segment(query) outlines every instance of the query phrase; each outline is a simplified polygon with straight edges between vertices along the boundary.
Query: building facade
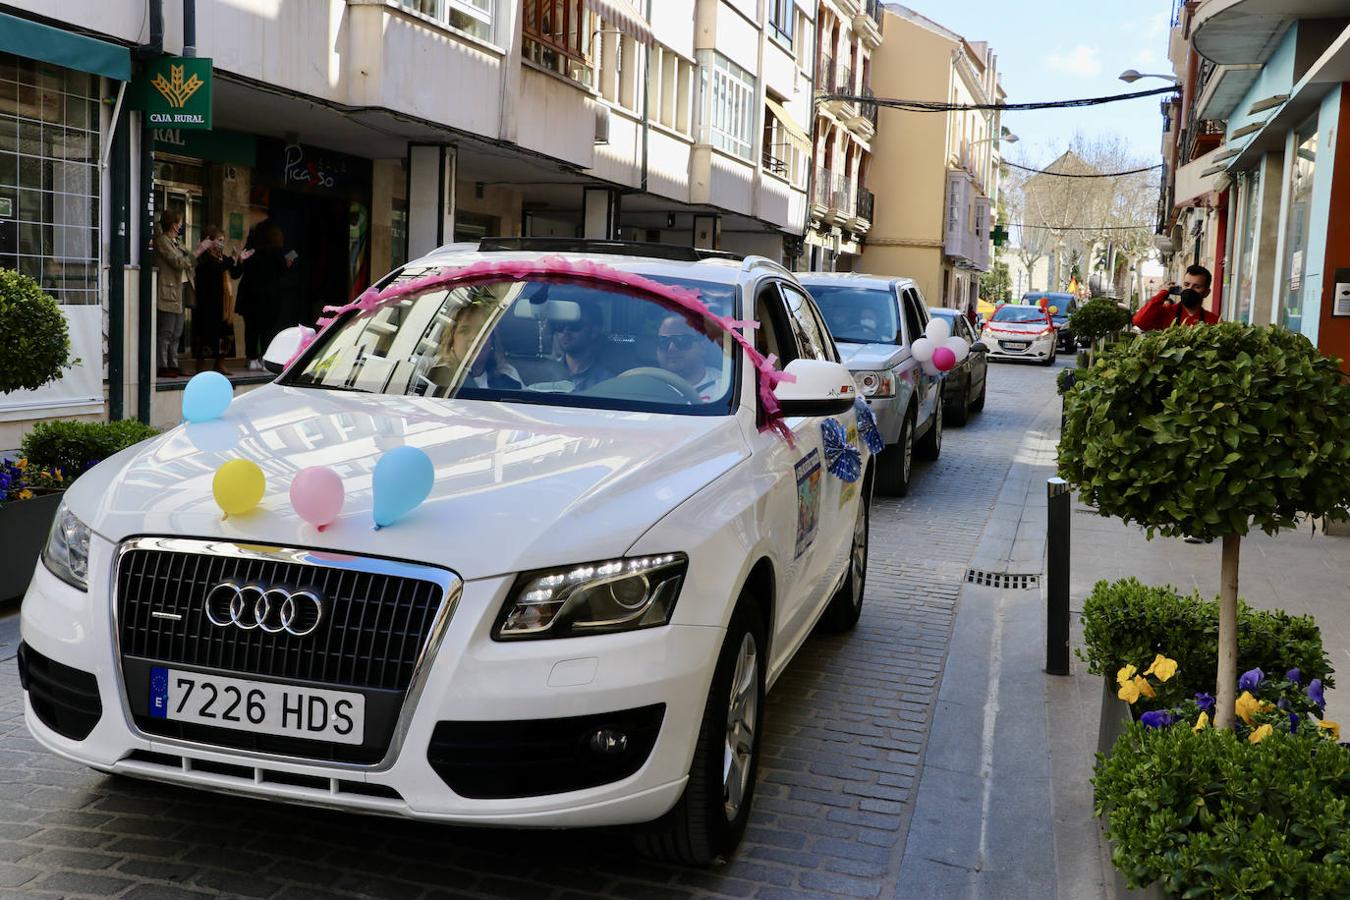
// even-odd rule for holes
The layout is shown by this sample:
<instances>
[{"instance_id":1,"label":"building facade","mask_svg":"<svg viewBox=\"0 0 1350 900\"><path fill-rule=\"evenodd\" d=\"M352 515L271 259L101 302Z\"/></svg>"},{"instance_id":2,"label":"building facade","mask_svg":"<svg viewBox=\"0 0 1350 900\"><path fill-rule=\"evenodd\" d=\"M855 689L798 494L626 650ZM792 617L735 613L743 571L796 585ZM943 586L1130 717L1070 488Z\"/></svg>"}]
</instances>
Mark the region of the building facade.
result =
<instances>
[{"instance_id":1,"label":"building facade","mask_svg":"<svg viewBox=\"0 0 1350 900\"><path fill-rule=\"evenodd\" d=\"M997 110L956 110L945 112L910 112L883 107L874 141L869 183L877 194L896 201L879 204L861 260L862 271L915 278L930 305L973 310L978 302L980 276L991 268L993 226L999 186L1001 122ZM945 102L961 106L1000 103L1005 96L999 82L996 56L987 44L969 40L899 4L884 4L883 43L873 57L873 86L879 96Z\"/></svg>"},{"instance_id":2,"label":"building facade","mask_svg":"<svg viewBox=\"0 0 1350 900\"><path fill-rule=\"evenodd\" d=\"M63 304L82 363L57 384L0 399L0 447L15 446L24 428L46 416L137 417L164 424L176 421L182 384L157 380L152 361L155 278L147 248L154 215L169 207L182 213L189 247L209 224L222 227L230 247L241 247L264 218L280 226L295 260L288 277L298 320L312 322L324 305L349 299L393 267L445 243L492 235L619 238L676 242L795 261L806 221L815 41L815 2L734 0L260 0L196 4L195 56L211 60L213 122L209 131L149 127L128 87L149 58L184 53L182 4L150 0L27 0L21 5L0 3L0 265L31 273ZM151 42L149 9L163 9L162 47L143 51Z\"/></svg>"},{"instance_id":3,"label":"building facade","mask_svg":"<svg viewBox=\"0 0 1350 900\"><path fill-rule=\"evenodd\" d=\"M1163 238L1172 277L1194 261L1208 266L1217 276L1211 303L1225 319L1256 324L1276 324L1304 334L1327 356L1350 359L1350 227L1337 212L1350 203L1350 143L1338 141L1343 119L1350 122L1350 8L1303 0L1273 4L1240 0L1195 0L1178 4L1171 42L1172 60L1182 89L1176 101L1166 108Z\"/></svg>"},{"instance_id":4,"label":"building facade","mask_svg":"<svg viewBox=\"0 0 1350 900\"><path fill-rule=\"evenodd\" d=\"M865 187L878 120L878 106L866 98L873 97L871 83L872 55L882 42L881 5L877 0L821 0L818 11L817 92L812 142L815 165L813 174L809 221L805 239L806 267L812 271L854 271L859 261L864 240L875 214L874 195Z\"/></svg>"}]
</instances>

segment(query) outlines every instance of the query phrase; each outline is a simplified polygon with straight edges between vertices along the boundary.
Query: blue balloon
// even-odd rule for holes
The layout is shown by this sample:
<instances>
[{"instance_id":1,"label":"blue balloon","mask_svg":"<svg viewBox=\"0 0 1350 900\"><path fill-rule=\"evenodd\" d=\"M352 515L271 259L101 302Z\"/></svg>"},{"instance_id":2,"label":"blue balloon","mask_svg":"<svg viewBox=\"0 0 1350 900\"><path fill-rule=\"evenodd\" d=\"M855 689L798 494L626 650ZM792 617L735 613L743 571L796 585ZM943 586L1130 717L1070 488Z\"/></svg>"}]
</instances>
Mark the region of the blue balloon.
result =
<instances>
[{"instance_id":1,"label":"blue balloon","mask_svg":"<svg viewBox=\"0 0 1350 900\"><path fill-rule=\"evenodd\" d=\"M415 447L403 446L384 453L376 463L373 474L373 516L377 528L389 525L406 515L424 501L432 490L435 474L432 462L425 452Z\"/></svg>"},{"instance_id":2,"label":"blue balloon","mask_svg":"<svg viewBox=\"0 0 1350 900\"><path fill-rule=\"evenodd\" d=\"M203 422L218 418L228 409L233 397L233 387L228 378L219 372L209 371L198 373L191 378L185 387L182 404L183 417L189 422Z\"/></svg>"}]
</instances>

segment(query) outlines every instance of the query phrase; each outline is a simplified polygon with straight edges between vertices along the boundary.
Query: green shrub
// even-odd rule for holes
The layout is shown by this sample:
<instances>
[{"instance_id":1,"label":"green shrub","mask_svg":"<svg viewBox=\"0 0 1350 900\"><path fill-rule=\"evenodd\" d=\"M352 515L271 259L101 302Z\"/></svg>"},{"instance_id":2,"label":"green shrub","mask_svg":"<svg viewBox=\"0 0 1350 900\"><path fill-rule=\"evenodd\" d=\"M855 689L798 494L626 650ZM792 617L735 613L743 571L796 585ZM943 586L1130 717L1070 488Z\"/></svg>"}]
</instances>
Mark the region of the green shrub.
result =
<instances>
[{"instance_id":1,"label":"green shrub","mask_svg":"<svg viewBox=\"0 0 1350 900\"><path fill-rule=\"evenodd\" d=\"M1061 370L1056 378L1058 392L1061 396L1067 393L1073 386L1076 380L1076 368L1068 367Z\"/></svg>"},{"instance_id":2,"label":"green shrub","mask_svg":"<svg viewBox=\"0 0 1350 900\"><path fill-rule=\"evenodd\" d=\"M1069 328L1076 338L1094 341L1120 331L1130 324L1130 314L1113 300L1101 297L1090 299L1069 316Z\"/></svg>"},{"instance_id":3,"label":"green shrub","mask_svg":"<svg viewBox=\"0 0 1350 900\"><path fill-rule=\"evenodd\" d=\"M1145 666L1159 652L1177 661L1182 695L1214 690L1217 662L1218 600L1204 600L1197 594L1185 597L1169 586L1147 586L1133 578L1112 582L1098 582L1084 604L1082 619L1086 652L1079 651L1092 673L1112 678L1125 665ZM1320 631L1312 617L1291 615L1285 612L1255 610L1240 602L1238 612L1238 672L1259 668L1270 674L1300 668L1305 681L1320 677L1328 688L1334 685L1333 670L1322 643ZM1149 706L1141 700L1141 710Z\"/></svg>"},{"instance_id":4,"label":"green shrub","mask_svg":"<svg viewBox=\"0 0 1350 900\"><path fill-rule=\"evenodd\" d=\"M22 440L22 454L32 465L58 468L72 479L94 464L132 445L155 435L156 430L145 424L132 420L101 422L55 421L40 422Z\"/></svg>"},{"instance_id":5,"label":"green shrub","mask_svg":"<svg viewBox=\"0 0 1350 900\"><path fill-rule=\"evenodd\" d=\"M44 292L34 279L15 271L0 268L0 355L0 395L23 389L34 390L59 378L63 369L72 365L67 323L55 300Z\"/></svg>"},{"instance_id":6,"label":"green shrub","mask_svg":"<svg viewBox=\"0 0 1350 900\"><path fill-rule=\"evenodd\" d=\"M1347 804L1350 800L1350 749L1315 736L1276 732L1255 745L1230 732L1208 728L1197 732L1184 725L1151 730L1134 723L1120 737L1108 758L1099 757L1094 779L1096 812L1107 817L1107 837L1115 843L1111 859L1133 889L1155 883L1179 897L1345 898L1350 895L1350 829L1347 825Z\"/></svg>"}]
</instances>

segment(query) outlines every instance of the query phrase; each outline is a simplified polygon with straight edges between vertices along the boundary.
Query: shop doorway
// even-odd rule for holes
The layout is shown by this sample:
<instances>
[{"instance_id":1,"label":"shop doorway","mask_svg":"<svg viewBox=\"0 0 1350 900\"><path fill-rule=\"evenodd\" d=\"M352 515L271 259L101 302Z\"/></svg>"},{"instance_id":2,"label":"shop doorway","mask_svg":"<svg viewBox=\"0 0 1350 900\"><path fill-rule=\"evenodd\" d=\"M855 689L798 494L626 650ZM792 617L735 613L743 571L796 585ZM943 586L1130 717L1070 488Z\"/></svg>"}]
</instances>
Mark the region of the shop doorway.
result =
<instances>
[{"instance_id":1,"label":"shop doorway","mask_svg":"<svg viewBox=\"0 0 1350 900\"><path fill-rule=\"evenodd\" d=\"M281 328L296 324L312 325L321 314L324 305L342 305L350 299L353 286L352 248L349 244L351 201L345 198L319 196L274 188L270 193L269 216L284 232L286 252L295 252L295 261L288 274L287 300L277 324Z\"/></svg>"}]
</instances>

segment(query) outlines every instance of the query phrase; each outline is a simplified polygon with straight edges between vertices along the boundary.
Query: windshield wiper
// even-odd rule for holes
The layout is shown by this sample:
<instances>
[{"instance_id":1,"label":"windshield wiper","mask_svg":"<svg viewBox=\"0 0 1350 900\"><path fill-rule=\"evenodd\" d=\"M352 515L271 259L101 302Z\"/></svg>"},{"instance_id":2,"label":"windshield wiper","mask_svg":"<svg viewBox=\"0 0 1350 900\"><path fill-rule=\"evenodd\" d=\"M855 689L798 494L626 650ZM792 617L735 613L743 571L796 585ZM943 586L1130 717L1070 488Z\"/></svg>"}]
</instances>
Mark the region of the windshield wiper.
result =
<instances>
[{"instance_id":1,"label":"windshield wiper","mask_svg":"<svg viewBox=\"0 0 1350 900\"><path fill-rule=\"evenodd\" d=\"M372 394L377 392L352 386L327 384L319 382L309 382L291 381L283 384L283 386L289 386L343 392L348 392L366 394Z\"/></svg>"}]
</instances>

